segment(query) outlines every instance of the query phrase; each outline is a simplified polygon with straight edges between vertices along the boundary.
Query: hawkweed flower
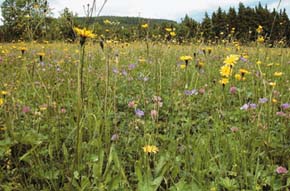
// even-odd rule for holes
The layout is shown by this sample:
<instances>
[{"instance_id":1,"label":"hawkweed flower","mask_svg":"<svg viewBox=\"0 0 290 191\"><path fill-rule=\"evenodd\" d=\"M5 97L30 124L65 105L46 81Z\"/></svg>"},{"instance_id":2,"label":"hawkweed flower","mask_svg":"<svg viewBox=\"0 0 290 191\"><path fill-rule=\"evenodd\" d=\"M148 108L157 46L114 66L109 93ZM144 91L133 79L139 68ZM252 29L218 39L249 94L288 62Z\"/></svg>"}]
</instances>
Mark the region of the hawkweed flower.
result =
<instances>
[{"instance_id":1,"label":"hawkweed flower","mask_svg":"<svg viewBox=\"0 0 290 191\"><path fill-rule=\"evenodd\" d=\"M22 55L24 55L24 54L27 49L26 47L21 47L20 50Z\"/></svg>"},{"instance_id":2,"label":"hawkweed flower","mask_svg":"<svg viewBox=\"0 0 290 191\"><path fill-rule=\"evenodd\" d=\"M220 74L222 77L229 78L227 77L231 76L232 72L232 67L231 66L226 64L227 65L223 65L220 69Z\"/></svg>"},{"instance_id":3,"label":"hawkweed flower","mask_svg":"<svg viewBox=\"0 0 290 191\"><path fill-rule=\"evenodd\" d=\"M284 74L281 72L275 72L274 75L276 77L280 77Z\"/></svg>"},{"instance_id":4,"label":"hawkweed flower","mask_svg":"<svg viewBox=\"0 0 290 191\"><path fill-rule=\"evenodd\" d=\"M235 65L240 58L240 56L235 54L230 54L232 55L227 56L224 61L224 64L229 65L232 67L234 65Z\"/></svg>"},{"instance_id":5,"label":"hawkweed flower","mask_svg":"<svg viewBox=\"0 0 290 191\"><path fill-rule=\"evenodd\" d=\"M45 55L45 53L44 52L40 52L36 54L40 57L39 58L40 62L43 62L43 58Z\"/></svg>"},{"instance_id":6,"label":"hawkweed flower","mask_svg":"<svg viewBox=\"0 0 290 191\"><path fill-rule=\"evenodd\" d=\"M248 70L244 69L240 69L239 71L241 75L241 77L243 77L247 74L251 74L250 73Z\"/></svg>"},{"instance_id":7,"label":"hawkweed flower","mask_svg":"<svg viewBox=\"0 0 290 191\"><path fill-rule=\"evenodd\" d=\"M285 167L281 166L280 166L276 168L276 172L279 174L287 174L288 172L288 171Z\"/></svg>"},{"instance_id":8,"label":"hawkweed flower","mask_svg":"<svg viewBox=\"0 0 290 191\"><path fill-rule=\"evenodd\" d=\"M186 66L188 66L189 61L193 59L192 58L191 56L182 56L181 55L180 60L184 61Z\"/></svg>"},{"instance_id":9,"label":"hawkweed flower","mask_svg":"<svg viewBox=\"0 0 290 191\"><path fill-rule=\"evenodd\" d=\"M0 105L1 107L4 103L4 99L2 98L0 98Z\"/></svg>"},{"instance_id":10,"label":"hawkweed flower","mask_svg":"<svg viewBox=\"0 0 290 191\"><path fill-rule=\"evenodd\" d=\"M78 28L79 27L74 27L74 30L77 35L80 36L80 45L83 46L87 38L95 38L96 36L97 35L93 34L91 30L87 30L86 28L82 29Z\"/></svg>"},{"instance_id":11,"label":"hawkweed flower","mask_svg":"<svg viewBox=\"0 0 290 191\"><path fill-rule=\"evenodd\" d=\"M263 28L260 24L256 30L257 33L260 34L263 32Z\"/></svg>"},{"instance_id":12,"label":"hawkweed flower","mask_svg":"<svg viewBox=\"0 0 290 191\"><path fill-rule=\"evenodd\" d=\"M157 146L153 145L147 145L143 147L143 151L146 153L152 153L156 154L159 150Z\"/></svg>"},{"instance_id":13,"label":"hawkweed flower","mask_svg":"<svg viewBox=\"0 0 290 191\"><path fill-rule=\"evenodd\" d=\"M146 29L150 26L146 23L144 24L143 24L140 26L144 29Z\"/></svg>"},{"instance_id":14,"label":"hawkweed flower","mask_svg":"<svg viewBox=\"0 0 290 191\"><path fill-rule=\"evenodd\" d=\"M229 79L227 78L221 78L223 79L219 80L219 82L224 88L225 86L225 85L229 83Z\"/></svg>"},{"instance_id":15,"label":"hawkweed flower","mask_svg":"<svg viewBox=\"0 0 290 191\"><path fill-rule=\"evenodd\" d=\"M257 40L255 40L259 43L264 43L265 40L263 36L258 36Z\"/></svg>"}]
</instances>

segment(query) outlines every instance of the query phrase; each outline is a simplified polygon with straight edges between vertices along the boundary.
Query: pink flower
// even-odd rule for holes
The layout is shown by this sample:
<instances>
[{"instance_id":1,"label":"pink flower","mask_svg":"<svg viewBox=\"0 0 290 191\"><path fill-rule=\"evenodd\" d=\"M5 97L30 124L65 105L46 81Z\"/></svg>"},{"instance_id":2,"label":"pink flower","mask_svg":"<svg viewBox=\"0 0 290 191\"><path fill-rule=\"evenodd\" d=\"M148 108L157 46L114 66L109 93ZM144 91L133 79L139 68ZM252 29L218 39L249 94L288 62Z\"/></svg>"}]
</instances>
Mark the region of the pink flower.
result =
<instances>
[{"instance_id":1,"label":"pink flower","mask_svg":"<svg viewBox=\"0 0 290 191\"><path fill-rule=\"evenodd\" d=\"M204 94L205 92L205 88L200 88L199 91L200 94Z\"/></svg>"},{"instance_id":2,"label":"pink flower","mask_svg":"<svg viewBox=\"0 0 290 191\"><path fill-rule=\"evenodd\" d=\"M136 106L135 101L131 101L128 103L128 107L131 108L135 108L135 104Z\"/></svg>"},{"instance_id":3,"label":"pink flower","mask_svg":"<svg viewBox=\"0 0 290 191\"><path fill-rule=\"evenodd\" d=\"M233 127L229 129L232 130L230 131L234 133L238 131L240 129L237 127Z\"/></svg>"},{"instance_id":4,"label":"pink flower","mask_svg":"<svg viewBox=\"0 0 290 191\"><path fill-rule=\"evenodd\" d=\"M280 166L276 168L276 172L279 174L287 174L288 172L288 170L284 167Z\"/></svg>"},{"instance_id":5,"label":"pink flower","mask_svg":"<svg viewBox=\"0 0 290 191\"><path fill-rule=\"evenodd\" d=\"M284 111L278 111L280 112L276 112L276 114L277 116L286 117L286 113L282 112Z\"/></svg>"},{"instance_id":6,"label":"pink flower","mask_svg":"<svg viewBox=\"0 0 290 191\"><path fill-rule=\"evenodd\" d=\"M236 94L237 92L237 88L233 86L231 87L230 88L230 93L232 94Z\"/></svg>"},{"instance_id":7,"label":"pink flower","mask_svg":"<svg viewBox=\"0 0 290 191\"><path fill-rule=\"evenodd\" d=\"M29 106L24 106L22 109L23 114L24 113L26 113L30 112L30 110Z\"/></svg>"},{"instance_id":8,"label":"pink flower","mask_svg":"<svg viewBox=\"0 0 290 191\"><path fill-rule=\"evenodd\" d=\"M151 115L152 119L155 119L158 115L158 111L154 110L151 110Z\"/></svg>"},{"instance_id":9,"label":"pink flower","mask_svg":"<svg viewBox=\"0 0 290 191\"><path fill-rule=\"evenodd\" d=\"M66 109L65 108L61 108L60 112L61 110L61 113L66 113Z\"/></svg>"}]
</instances>

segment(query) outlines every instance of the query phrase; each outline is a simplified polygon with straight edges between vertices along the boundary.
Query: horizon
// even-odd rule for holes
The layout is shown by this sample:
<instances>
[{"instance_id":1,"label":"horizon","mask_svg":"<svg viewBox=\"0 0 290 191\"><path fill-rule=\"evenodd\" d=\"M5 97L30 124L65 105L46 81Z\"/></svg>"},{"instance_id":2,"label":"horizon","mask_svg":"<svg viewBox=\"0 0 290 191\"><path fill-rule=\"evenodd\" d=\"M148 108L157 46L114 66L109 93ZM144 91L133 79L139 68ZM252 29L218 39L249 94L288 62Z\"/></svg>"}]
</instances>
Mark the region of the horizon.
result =
<instances>
[{"instance_id":1,"label":"horizon","mask_svg":"<svg viewBox=\"0 0 290 191\"><path fill-rule=\"evenodd\" d=\"M187 14L190 17L199 22L201 22L206 12L210 15L220 7L226 12L231 6L237 9L240 2L241 2L246 6L253 7L257 6L260 2L263 6L267 5L268 9L271 10L278 7L279 0L264 0L263 2L259 1L249 0L243 0L239 1L233 0L222 0L218 1L206 0L202 2L198 2L198 7L194 6L197 2L189 0L181 0L185 4L178 2L168 3L168 1L162 0L155 2L152 0L139 0L138 2L130 0L124 0L121 2L117 0L113 0L107 2L100 16L104 16L139 17L151 19L161 19L172 20L178 22ZM84 11L84 6L93 2L92 0L76 0L72 2L72 0L50 0L49 5L52 10L52 16L55 18L59 17L61 11L65 8L67 8L75 14L81 17L85 16ZM290 0L282 0L279 9L285 9L289 17L290 14ZM96 10L98 11L104 0L96 0ZM2 12L0 8L0 25L3 25L2 18ZM1 6L4 0L0 0ZM152 7L152 3L154 3L154 7ZM184 7L184 4L189 5ZM167 9L164 9L165 5Z\"/></svg>"}]
</instances>

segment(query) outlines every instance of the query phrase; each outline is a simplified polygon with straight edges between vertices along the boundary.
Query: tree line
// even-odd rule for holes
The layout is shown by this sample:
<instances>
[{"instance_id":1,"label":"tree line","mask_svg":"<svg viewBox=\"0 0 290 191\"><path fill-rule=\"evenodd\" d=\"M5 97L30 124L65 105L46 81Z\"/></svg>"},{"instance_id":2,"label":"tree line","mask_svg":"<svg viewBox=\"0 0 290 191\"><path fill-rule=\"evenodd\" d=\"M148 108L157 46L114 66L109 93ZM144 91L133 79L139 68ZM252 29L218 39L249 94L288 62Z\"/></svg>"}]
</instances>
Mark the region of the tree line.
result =
<instances>
[{"instance_id":1,"label":"tree line","mask_svg":"<svg viewBox=\"0 0 290 191\"><path fill-rule=\"evenodd\" d=\"M277 10L275 9L269 10L267 6L262 6L260 2L256 7L248 7L239 2L238 9L231 7L227 10L223 10L220 7L210 15L206 12L201 22L198 22L187 15L179 23L170 20L154 19L150 19L135 17L114 17L110 16L94 17L79 17L67 8L63 10L58 18L53 18L49 4L46 0L5 0L1 6L3 21L4 25L0 27L0 41L9 41L22 39L30 41L35 40L59 40L74 41L76 37L73 30L73 26L84 27L91 29L102 38L117 40L129 41L143 39L174 41L178 43L197 41L202 41L206 43L212 43L237 40L246 43L256 41L258 34L256 30L261 25L263 29L261 34L268 44L277 44L285 46L290 45L290 22L286 10ZM141 27L144 23L148 24L148 28Z\"/></svg>"}]
</instances>

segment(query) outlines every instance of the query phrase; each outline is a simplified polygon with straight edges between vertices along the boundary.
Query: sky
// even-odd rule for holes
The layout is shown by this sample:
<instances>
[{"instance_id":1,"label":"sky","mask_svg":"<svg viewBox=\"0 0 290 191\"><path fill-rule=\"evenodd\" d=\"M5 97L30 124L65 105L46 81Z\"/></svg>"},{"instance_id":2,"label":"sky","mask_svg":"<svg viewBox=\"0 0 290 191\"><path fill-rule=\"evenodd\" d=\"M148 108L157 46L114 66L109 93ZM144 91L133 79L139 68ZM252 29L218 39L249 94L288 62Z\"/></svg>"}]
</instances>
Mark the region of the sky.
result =
<instances>
[{"instance_id":1,"label":"sky","mask_svg":"<svg viewBox=\"0 0 290 191\"><path fill-rule=\"evenodd\" d=\"M259 1L255 0L187 0L108 0L101 14L101 15L120 16L139 16L147 18L160 18L173 20L178 21L182 18L187 14L194 19L200 22L206 11L210 14L214 11L220 6L223 9L227 11L229 7L238 7L239 2L243 3L247 6L253 7L258 4ZM66 7L72 11L80 16L84 16L84 7L88 4L92 4L93 0L48 0L50 8L52 8L53 16L55 17L59 16L59 13ZM279 0L261 0L262 5L267 4L269 9L277 8ZM290 0L281 0L280 8L286 8L288 14L290 17ZM96 0L97 10L100 8L104 1L105 0ZM4 0L0 0L0 4L2 4ZM0 24L2 23L0 20ZM0 15L1 17L1 10Z\"/></svg>"}]
</instances>

